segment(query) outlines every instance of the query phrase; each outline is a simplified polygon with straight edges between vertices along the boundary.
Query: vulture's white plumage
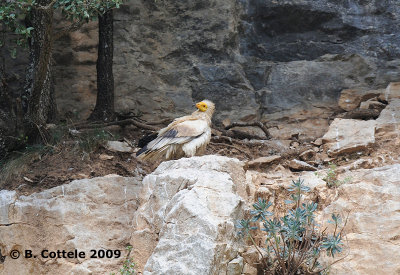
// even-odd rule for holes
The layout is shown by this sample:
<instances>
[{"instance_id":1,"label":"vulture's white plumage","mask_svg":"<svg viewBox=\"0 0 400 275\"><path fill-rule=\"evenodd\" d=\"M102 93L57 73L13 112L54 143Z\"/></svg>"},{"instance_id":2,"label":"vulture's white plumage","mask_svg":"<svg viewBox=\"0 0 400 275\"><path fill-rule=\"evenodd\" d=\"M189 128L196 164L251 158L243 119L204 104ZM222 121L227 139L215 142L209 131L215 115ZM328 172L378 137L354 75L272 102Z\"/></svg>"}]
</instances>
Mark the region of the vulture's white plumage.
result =
<instances>
[{"instance_id":1,"label":"vulture's white plumage","mask_svg":"<svg viewBox=\"0 0 400 275\"><path fill-rule=\"evenodd\" d=\"M214 103L208 100L204 100L196 104L197 110L188 116L181 117L176 119L166 127L160 130L157 137L142 148L136 154L139 159L153 161L159 159L177 159L183 157L191 157L203 151L211 138L211 119L215 109Z\"/></svg>"}]
</instances>

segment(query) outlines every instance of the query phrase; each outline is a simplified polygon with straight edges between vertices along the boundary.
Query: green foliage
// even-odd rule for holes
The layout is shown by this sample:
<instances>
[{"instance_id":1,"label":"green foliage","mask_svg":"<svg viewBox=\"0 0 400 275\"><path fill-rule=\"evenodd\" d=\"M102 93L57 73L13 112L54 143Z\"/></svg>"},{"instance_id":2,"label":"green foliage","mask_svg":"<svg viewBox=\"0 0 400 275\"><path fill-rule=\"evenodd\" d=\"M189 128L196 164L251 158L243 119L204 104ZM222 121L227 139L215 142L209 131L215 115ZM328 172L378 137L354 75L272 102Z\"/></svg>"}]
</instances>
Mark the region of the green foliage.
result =
<instances>
[{"instance_id":1,"label":"green foliage","mask_svg":"<svg viewBox=\"0 0 400 275\"><path fill-rule=\"evenodd\" d=\"M122 4L122 0L62 0L57 0L53 8L60 9L62 13L66 18L71 20L88 21L96 19L99 14L103 14L107 11L114 8L118 8Z\"/></svg>"},{"instance_id":2,"label":"green foliage","mask_svg":"<svg viewBox=\"0 0 400 275\"><path fill-rule=\"evenodd\" d=\"M109 133L102 129L94 129L96 130L86 132L81 134L78 138L79 140L79 146L82 151L88 153L94 152L96 148L101 145L106 141L111 139L112 137Z\"/></svg>"},{"instance_id":3,"label":"green foliage","mask_svg":"<svg viewBox=\"0 0 400 275\"><path fill-rule=\"evenodd\" d=\"M29 27L26 27L23 23L25 16L30 10L30 6L26 0L16 0L14 1L2 1L0 5L0 27L2 32L10 31L15 34L13 41L16 44L8 50L11 52L9 53L12 58L16 58L17 52L17 46L25 46L26 42L30 35L33 28ZM4 46L5 42L5 34L0 37L0 48Z\"/></svg>"},{"instance_id":4,"label":"green foliage","mask_svg":"<svg viewBox=\"0 0 400 275\"><path fill-rule=\"evenodd\" d=\"M318 176L322 177L322 181L323 179L327 184L328 187L333 188L339 187L340 185L351 182L351 177L347 177L343 180L339 180L338 178L337 167L335 164L331 163L329 163L329 167L325 175L321 175L321 174L316 172L315 174Z\"/></svg>"},{"instance_id":5,"label":"green foliage","mask_svg":"<svg viewBox=\"0 0 400 275\"><path fill-rule=\"evenodd\" d=\"M120 274L121 275L132 275L136 274L135 267L136 264L134 262L132 257L130 257L130 254L132 250L132 246L127 246L126 248L128 252L128 254L125 260L124 260L122 268L119 270ZM115 273L113 273L110 275L115 275Z\"/></svg>"},{"instance_id":6,"label":"green foliage","mask_svg":"<svg viewBox=\"0 0 400 275\"><path fill-rule=\"evenodd\" d=\"M9 31L15 34L17 38L15 40L16 45L21 46L26 45L26 41L30 36L33 29L32 27L26 27L24 23L24 19L31 10L36 9L47 10L52 9L61 11L65 18L73 22L76 26L80 26L83 22L88 22L97 18L97 16L103 14L107 11L114 8L119 8L123 1L124 0L55 0L46 6L39 5L38 1L32 0L3 0L0 5L0 24L3 31ZM16 54L16 48L13 48L10 53L13 58ZM5 43L4 38L0 38L0 48Z\"/></svg>"},{"instance_id":7,"label":"green foliage","mask_svg":"<svg viewBox=\"0 0 400 275\"><path fill-rule=\"evenodd\" d=\"M317 208L317 203L311 202L307 203L303 202L303 193L309 192L310 188L304 185L304 180L293 181L289 189L292 192L291 197L293 199L285 202L294 205L293 209L288 210L284 217L279 217L268 209L273 205L260 197L257 202L253 204L253 209L250 213L252 218L239 221L236 226L239 230L239 235L248 237L259 253L262 258L262 268L266 274L321 274L327 270L327 267L322 267L319 262L319 258L322 252L325 252L327 256L334 257L342 251L342 233L345 223L339 232L341 220L339 215L333 214L330 222L335 226L332 234L326 233L326 229L321 231L319 226L315 221L315 212ZM257 225L262 224L261 232L263 231L266 239L265 248L258 247L254 239L255 234L259 229Z\"/></svg>"}]
</instances>

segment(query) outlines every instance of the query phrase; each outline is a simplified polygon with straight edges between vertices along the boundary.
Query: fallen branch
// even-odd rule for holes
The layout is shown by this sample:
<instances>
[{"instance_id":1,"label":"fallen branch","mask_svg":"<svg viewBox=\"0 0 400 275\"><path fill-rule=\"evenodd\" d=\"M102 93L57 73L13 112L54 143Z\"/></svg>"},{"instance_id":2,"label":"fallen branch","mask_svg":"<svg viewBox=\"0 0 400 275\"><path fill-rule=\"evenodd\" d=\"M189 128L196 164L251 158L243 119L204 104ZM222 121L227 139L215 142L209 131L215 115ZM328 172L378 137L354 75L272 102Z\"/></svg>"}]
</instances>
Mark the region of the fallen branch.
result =
<instances>
[{"instance_id":1,"label":"fallen branch","mask_svg":"<svg viewBox=\"0 0 400 275\"><path fill-rule=\"evenodd\" d=\"M105 123L93 123L77 125L75 127L77 130L82 129L90 129L99 128L116 125L120 126L133 125L137 127L142 129L154 131L158 131L160 128L143 123L133 119L125 119L127 120L116 121Z\"/></svg>"},{"instance_id":2,"label":"fallen branch","mask_svg":"<svg viewBox=\"0 0 400 275\"><path fill-rule=\"evenodd\" d=\"M239 148L233 145L224 143L220 143L210 142L211 145L217 145L215 146L221 145L237 150L238 152L242 152L243 153L250 159L252 158L249 153L246 152L242 149L244 148Z\"/></svg>"},{"instance_id":3,"label":"fallen branch","mask_svg":"<svg viewBox=\"0 0 400 275\"><path fill-rule=\"evenodd\" d=\"M167 118L162 120L156 121L146 122L147 125L162 125L168 122L171 122L171 119Z\"/></svg>"},{"instance_id":4,"label":"fallen branch","mask_svg":"<svg viewBox=\"0 0 400 275\"><path fill-rule=\"evenodd\" d=\"M271 136L267 127L262 123L258 121L254 122L250 122L246 123L242 122L234 122L229 125L225 127L225 130L228 130L234 127L246 127L250 126L255 127L259 127L266 135L266 136L268 140Z\"/></svg>"}]
</instances>

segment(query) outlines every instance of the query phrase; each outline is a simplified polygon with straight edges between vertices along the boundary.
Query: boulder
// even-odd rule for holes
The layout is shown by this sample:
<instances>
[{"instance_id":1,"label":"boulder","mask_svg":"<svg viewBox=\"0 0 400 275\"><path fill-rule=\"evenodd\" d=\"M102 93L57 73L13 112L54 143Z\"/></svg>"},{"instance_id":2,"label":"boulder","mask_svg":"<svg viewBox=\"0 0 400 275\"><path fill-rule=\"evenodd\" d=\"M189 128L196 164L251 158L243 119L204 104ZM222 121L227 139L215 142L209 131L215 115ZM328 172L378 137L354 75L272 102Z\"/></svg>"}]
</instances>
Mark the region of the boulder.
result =
<instances>
[{"instance_id":1,"label":"boulder","mask_svg":"<svg viewBox=\"0 0 400 275\"><path fill-rule=\"evenodd\" d=\"M247 196L245 182L244 163L235 159L219 156L210 155L200 157L184 158L174 161L163 162L153 173L145 177L143 181L144 186L140 196L143 203L135 214L134 221L134 228L131 240L135 259L138 263L139 269L144 268L143 274L225 274L229 263L238 256L238 247L234 223L243 216L244 200Z\"/></svg>"},{"instance_id":2,"label":"boulder","mask_svg":"<svg viewBox=\"0 0 400 275\"><path fill-rule=\"evenodd\" d=\"M377 122L373 120L365 121L349 119L344 119L336 118L331 124L327 133L322 137L322 141L327 152L330 156L339 155L339 154L356 152L365 150L375 143L375 127Z\"/></svg>"},{"instance_id":3,"label":"boulder","mask_svg":"<svg viewBox=\"0 0 400 275\"><path fill-rule=\"evenodd\" d=\"M140 181L136 178L126 178L114 175L104 177L79 180L27 196L20 196L14 191L0 190L0 244L1 254L6 256L4 262L0 264L0 274L108 274L119 270L126 255L126 246L130 240L132 221L133 216L138 206L138 195L142 186ZM48 259L42 258L41 253L45 249L52 251L62 250L69 251L77 250L85 252L85 257L76 259ZM91 254L90 249L121 250L121 258L113 257L109 259L90 258ZM16 260L11 259L10 252L15 249L22 253L27 249L31 250L35 258L20 257Z\"/></svg>"}]
</instances>

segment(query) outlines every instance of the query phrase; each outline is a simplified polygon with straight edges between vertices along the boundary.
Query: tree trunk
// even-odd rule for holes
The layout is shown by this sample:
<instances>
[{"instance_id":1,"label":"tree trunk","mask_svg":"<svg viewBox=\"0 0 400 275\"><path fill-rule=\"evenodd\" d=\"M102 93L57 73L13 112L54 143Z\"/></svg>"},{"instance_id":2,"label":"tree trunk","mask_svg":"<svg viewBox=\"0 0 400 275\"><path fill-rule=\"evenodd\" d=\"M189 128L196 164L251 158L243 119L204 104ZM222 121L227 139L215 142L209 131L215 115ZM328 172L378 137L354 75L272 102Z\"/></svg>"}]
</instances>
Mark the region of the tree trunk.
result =
<instances>
[{"instance_id":1,"label":"tree trunk","mask_svg":"<svg viewBox=\"0 0 400 275\"><path fill-rule=\"evenodd\" d=\"M89 118L89 120L95 120L110 121L115 119L114 106L114 89L113 66L113 10L109 10L104 14L98 16L99 20L99 34L98 57L96 66L97 72L97 96L95 108Z\"/></svg>"},{"instance_id":2,"label":"tree trunk","mask_svg":"<svg viewBox=\"0 0 400 275\"><path fill-rule=\"evenodd\" d=\"M52 62L53 38L53 8L47 9L33 9L29 16L29 23L33 28L32 35L29 41L30 57L30 61L27 72L27 81L25 90L27 103L27 112L25 117L28 137L31 141L35 141L39 136L45 140L45 127L46 123L54 120L56 116L56 107L54 95L54 87L52 79ZM52 0L40 0L36 2L40 5L45 6L49 4Z\"/></svg>"}]
</instances>

